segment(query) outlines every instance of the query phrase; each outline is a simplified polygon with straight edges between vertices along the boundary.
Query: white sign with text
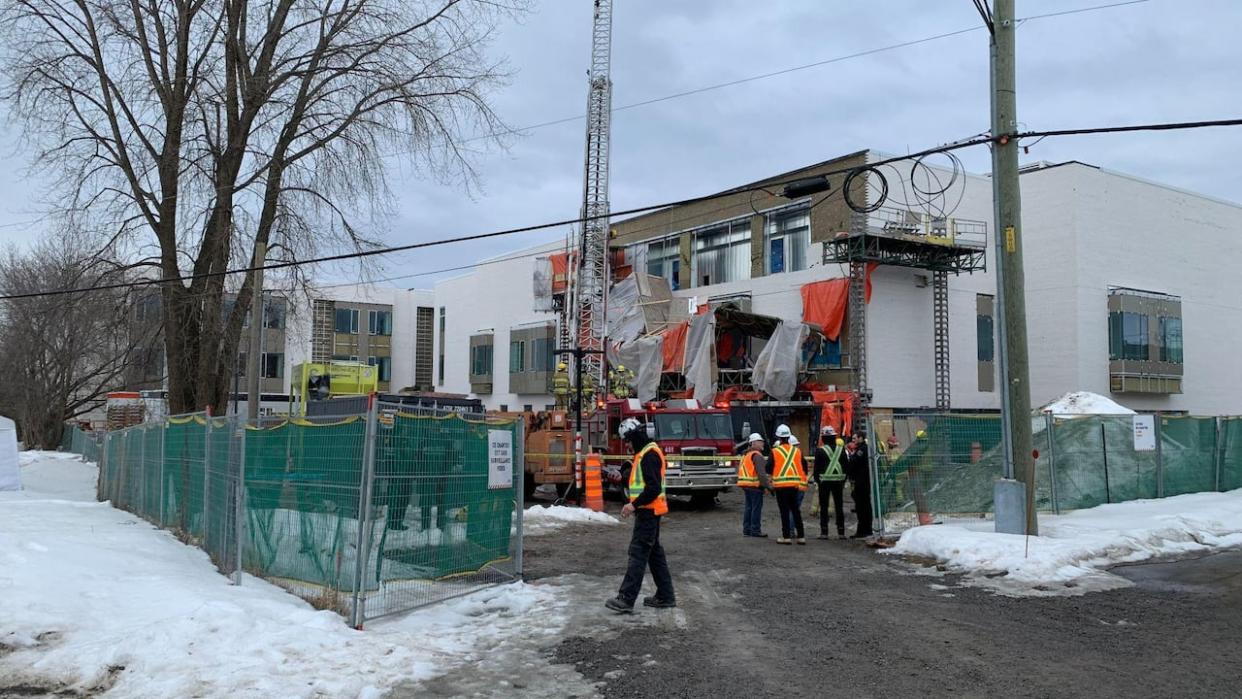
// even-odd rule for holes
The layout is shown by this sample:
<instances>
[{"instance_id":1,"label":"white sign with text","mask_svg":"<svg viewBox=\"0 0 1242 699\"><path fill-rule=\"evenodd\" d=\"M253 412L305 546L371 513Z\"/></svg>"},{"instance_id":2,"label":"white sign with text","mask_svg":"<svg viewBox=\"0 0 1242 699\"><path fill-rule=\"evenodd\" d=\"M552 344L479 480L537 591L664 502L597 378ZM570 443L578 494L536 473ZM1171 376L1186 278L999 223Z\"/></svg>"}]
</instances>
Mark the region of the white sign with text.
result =
<instances>
[{"instance_id":1,"label":"white sign with text","mask_svg":"<svg viewBox=\"0 0 1242 699\"><path fill-rule=\"evenodd\" d=\"M1135 451L1155 451L1156 447L1154 423L1154 416L1150 415L1137 415L1133 417L1133 442Z\"/></svg>"},{"instance_id":2,"label":"white sign with text","mask_svg":"<svg viewBox=\"0 0 1242 699\"><path fill-rule=\"evenodd\" d=\"M488 430L489 450L489 466L488 489L498 489L511 488L513 484L513 459L512 432L505 430Z\"/></svg>"}]
</instances>

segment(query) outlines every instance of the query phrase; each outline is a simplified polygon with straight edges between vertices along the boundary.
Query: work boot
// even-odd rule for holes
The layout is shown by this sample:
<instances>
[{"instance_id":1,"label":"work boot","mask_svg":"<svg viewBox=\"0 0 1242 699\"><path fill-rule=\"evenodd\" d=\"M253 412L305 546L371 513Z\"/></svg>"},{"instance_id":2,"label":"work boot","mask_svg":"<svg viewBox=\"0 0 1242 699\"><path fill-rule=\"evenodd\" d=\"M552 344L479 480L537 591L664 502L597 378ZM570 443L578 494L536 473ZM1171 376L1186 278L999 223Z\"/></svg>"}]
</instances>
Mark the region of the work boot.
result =
<instances>
[{"instance_id":1,"label":"work boot","mask_svg":"<svg viewBox=\"0 0 1242 699\"><path fill-rule=\"evenodd\" d=\"M633 612L633 604L628 604L618 596L614 598L607 600L605 604L606 608L620 614L628 614Z\"/></svg>"},{"instance_id":2,"label":"work boot","mask_svg":"<svg viewBox=\"0 0 1242 699\"><path fill-rule=\"evenodd\" d=\"M806 541L805 537L798 537L795 539L795 543L799 545L805 545Z\"/></svg>"},{"instance_id":3,"label":"work boot","mask_svg":"<svg viewBox=\"0 0 1242 699\"><path fill-rule=\"evenodd\" d=\"M826 531L821 531L817 538L820 540L827 540L830 538L828 532Z\"/></svg>"},{"instance_id":4,"label":"work boot","mask_svg":"<svg viewBox=\"0 0 1242 699\"><path fill-rule=\"evenodd\" d=\"M838 539L845 539L847 538L846 534L844 530L838 530L837 535Z\"/></svg>"},{"instance_id":5,"label":"work boot","mask_svg":"<svg viewBox=\"0 0 1242 699\"><path fill-rule=\"evenodd\" d=\"M788 545L792 544L792 540L783 536L776 538L776 543L784 545Z\"/></svg>"},{"instance_id":6,"label":"work boot","mask_svg":"<svg viewBox=\"0 0 1242 699\"><path fill-rule=\"evenodd\" d=\"M673 608L677 606L675 599L669 600L665 600L653 595L654 596L648 596L643 599L643 606L660 609L665 608Z\"/></svg>"},{"instance_id":7,"label":"work boot","mask_svg":"<svg viewBox=\"0 0 1242 699\"><path fill-rule=\"evenodd\" d=\"M768 538L768 534L760 532L761 533L756 533L749 535L756 538Z\"/></svg>"}]
</instances>

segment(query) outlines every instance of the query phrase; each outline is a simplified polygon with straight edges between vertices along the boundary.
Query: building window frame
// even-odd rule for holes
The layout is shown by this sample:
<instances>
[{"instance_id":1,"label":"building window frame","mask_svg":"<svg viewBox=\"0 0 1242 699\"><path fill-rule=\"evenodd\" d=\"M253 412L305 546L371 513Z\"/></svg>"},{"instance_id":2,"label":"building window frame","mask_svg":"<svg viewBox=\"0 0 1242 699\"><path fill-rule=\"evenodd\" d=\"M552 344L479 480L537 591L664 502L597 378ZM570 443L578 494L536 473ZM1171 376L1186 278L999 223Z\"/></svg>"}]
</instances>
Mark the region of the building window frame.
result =
<instances>
[{"instance_id":1,"label":"building window frame","mask_svg":"<svg viewBox=\"0 0 1242 699\"><path fill-rule=\"evenodd\" d=\"M349 334L354 335L358 334L359 326L359 316L358 309L345 307L344 308L339 307L335 309L334 326L334 331L339 334Z\"/></svg>"},{"instance_id":2,"label":"building window frame","mask_svg":"<svg viewBox=\"0 0 1242 699\"><path fill-rule=\"evenodd\" d=\"M803 271L810 267L809 253L810 245L811 220L810 205L805 202L764 213L764 268L768 274ZM782 251L778 257L773 249L778 247ZM799 225L791 225L799 219L803 219Z\"/></svg>"},{"instance_id":3,"label":"building window frame","mask_svg":"<svg viewBox=\"0 0 1242 699\"><path fill-rule=\"evenodd\" d=\"M372 336L391 336L393 325L392 310L372 309L368 311L368 334Z\"/></svg>"},{"instance_id":4,"label":"building window frame","mask_svg":"<svg viewBox=\"0 0 1242 699\"><path fill-rule=\"evenodd\" d=\"M679 281L681 258L680 236L675 235L639 244L647 246L647 275L664 278L669 283L671 290L675 291L679 289Z\"/></svg>"},{"instance_id":5,"label":"building window frame","mask_svg":"<svg viewBox=\"0 0 1242 699\"><path fill-rule=\"evenodd\" d=\"M692 254L691 259L692 287L702 287L750 280L752 236L749 217L718 222L695 230L692 235Z\"/></svg>"},{"instance_id":6,"label":"building window frame","mask_svg":"<svg viewBox=\"0 0 1242 699\"><path fill-rule=\"evenodd\" d=\"M509 347L509 374L525 372L526 368L526 342L521 340L511 340Z\"/></svg>"},{"instance_id":7,"label":"building window frame","mask_svg":"<svg viewBox=\"0 0 1242 699\"><path fill-rule=\"evenodd\" d=\"M391 381L392 359L390 356L371 356L367 358L367 364L377 368L377 380L384 382Z\"/></svg>"}]
</instances>

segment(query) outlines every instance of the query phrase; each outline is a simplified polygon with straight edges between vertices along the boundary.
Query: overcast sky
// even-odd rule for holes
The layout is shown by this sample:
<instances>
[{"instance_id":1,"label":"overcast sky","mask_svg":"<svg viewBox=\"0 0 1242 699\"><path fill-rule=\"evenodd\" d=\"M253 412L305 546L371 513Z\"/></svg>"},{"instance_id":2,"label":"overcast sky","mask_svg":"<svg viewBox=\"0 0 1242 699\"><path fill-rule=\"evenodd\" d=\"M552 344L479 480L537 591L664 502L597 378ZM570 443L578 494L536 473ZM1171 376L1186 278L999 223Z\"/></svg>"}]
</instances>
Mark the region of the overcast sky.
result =
<instances>
[{"instance_id":1,"label":"overcast sky","mask_svg":"<svg viewBox=\"0 0 1242 699\"><path fill-rule=\"evenodd\" d=\"M984 132L989 123L987 32L982 30L615 113L613 123L611 201L616 210L706 193L865 148L900 154ZM1034 129L1242 117L1242 3L1235 0L1151 0L1142 3L1022 23L1018 36L1018 111L1025 128ZM612 74L614 108L647 99L980 25L970 0L784 0L762 3L745 0L615 0ZM391 244L425 241L573 217L580 208L584 123L576 121L526 132L507 149L480 152L474 162L481 179L477 193L410 177L398 159L391 160L392 184L401 205L385 236ZM515 77L494 99L500 117L517 127L578 115L584 110L592 5L591 0L536 0L532 14L502 27L492 52L507 59ZM1134 134L1047 139L1033 148L1023 161L1074 159L1232 201L1242 202L1242 127L1156 134ZM564 237L561 230L390 256L378 276L395 276L466 264L498 253ZM0 241L27 241L43 232L31 204L40 194L23 173L24 153L10 145L0 179ZM1019 17L1105 4L1110 0L1018 0ZM960 152L969 171L984 173L991 167L986 148ZM395 286L430 288L434 276L393 282Z\"/></svg>"}]
</instances>

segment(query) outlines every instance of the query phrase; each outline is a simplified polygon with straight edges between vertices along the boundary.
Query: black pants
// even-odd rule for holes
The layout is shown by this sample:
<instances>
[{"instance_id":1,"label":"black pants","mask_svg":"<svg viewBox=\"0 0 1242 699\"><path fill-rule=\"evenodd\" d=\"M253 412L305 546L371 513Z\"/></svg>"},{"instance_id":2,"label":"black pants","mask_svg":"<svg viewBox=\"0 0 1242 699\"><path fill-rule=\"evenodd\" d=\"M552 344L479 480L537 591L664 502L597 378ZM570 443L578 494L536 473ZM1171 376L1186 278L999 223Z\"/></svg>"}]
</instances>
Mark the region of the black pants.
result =
<instances>
[{"instance_id":1,"label":"black pants","mask_svg":"<svg viewBox=\"0 0 1242 699\"><path fill-rule=\"evenodd\" d=\"M782 537L788 539L793 533L799 538L805 538L804 526L801 511L798 505L798 498L799 490L793 487L775 488L777 502L780 513L782 532ZM791 532L790 524L792 518L794 532Z\"/></svg>"},{"instance_id":2,"label":"black pants","mask_svg":"<svg viewBox=\"0 0 1242 699\"><path fill-rule=\"evenodd\" d=\"M663 548L659 539L661 518L648 509L637 509L634 514L635 519L632 536L628 552L629 558L627 571L620 588L618 595L627 604L633 605L639 594L646 570L649 567L656 586L656 598L667 601L675 601L675 596L671 576Z\"/></svg>"},{"instance_id":3,"label":"black pants","mask_svg":"<svg viewBox=\"0 0 1242 699\"><path fill-rule=\"evenodd\" d=\"M829 531L828 525L830 497L834 508L837 533L843 536L845 529L845 521L843 508L844 480L832 481L820 480L818 484L820 531L822 535L827 535Z\"/></svg>"},{"instance_id":4,"label":"black pants","mask_svg":"<svg viewBox=\"0 0 1242 699\"><path fill-rule=\"evenodd\" d=\"M873 516L872 512L870 478L858 478L853 481L852 495L858 520L855 536L869 536L873 535L872 524Z\"/></svg>"}]
</instances>

